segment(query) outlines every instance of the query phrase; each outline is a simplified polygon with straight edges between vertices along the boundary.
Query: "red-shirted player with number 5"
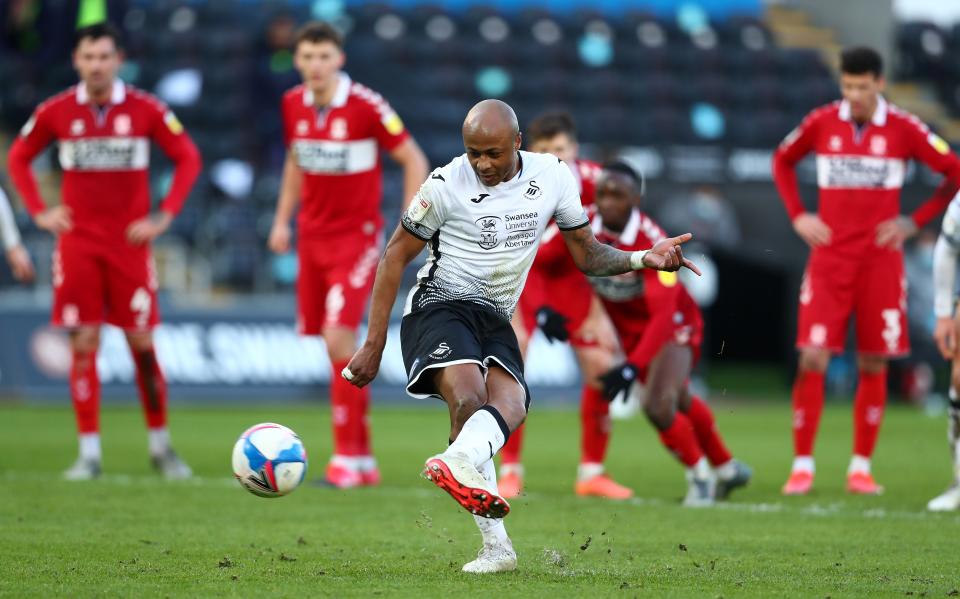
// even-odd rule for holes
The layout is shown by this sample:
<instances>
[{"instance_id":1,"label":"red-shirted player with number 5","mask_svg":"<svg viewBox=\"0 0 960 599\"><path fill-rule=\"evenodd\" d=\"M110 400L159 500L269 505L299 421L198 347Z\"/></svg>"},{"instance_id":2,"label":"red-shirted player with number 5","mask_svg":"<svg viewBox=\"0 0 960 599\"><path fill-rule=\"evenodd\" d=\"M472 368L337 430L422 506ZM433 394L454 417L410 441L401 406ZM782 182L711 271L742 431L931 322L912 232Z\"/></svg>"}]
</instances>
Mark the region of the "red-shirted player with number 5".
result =
<instances>
[{"instance_id":1,"label":"red-shirted player with number 5","mask_svg":"<svg viewBox=\"0 0 960 599\"><path fill-rule=\"evenodd\" d=\"M9 153L9 167L12 180L37 225L58 237L53 262L53 325L69 328L72 353L70 388L80 436L80 458L64 475L73 481L98 477L101 470L99 423L100 385L95 364L101 325L105 322L123 328L134 359L136 378L149 430L149 449L154 466L168 478L187 478L192 472L171 449L167 427L167 389L154 351L152 329L159 321L156 298L157 283L149 244L166 230L182 206L201 167L198 151L175 116L156 98L116 79L122 60L119 32L106 23L78 29L72 60L82 82L41 104L21 130ZM62 204L48 209L40 195L30 167L31 161L53 141L59 142L59 162L63 169ZM148 166L151 140L176 164L173 182L157 213L150 215Z\"/></svg>"},{"instance_id":2,"label":"red-shirted player with number 5","mask_svg":"<svg viewBox=\"0 0 960 599\"><path fill-rule=\"evenodd\" d=\"M782 142L774 157L774 178L796 232L812 249L801 289L797 344L801 357L793 392L793 422L795 458L790 477L783 489L785 495L804 495L812 488L814 472L813 446L824 400L824 376L831 354L843 351L850 317L855 314L859 376L855 400L853 456L847 475L847 491L856 494L879 494L882 490L871 474L870 465L886 401L886 371L888 359L905 355L909 350L902 243L947 206L960 184L960 162L945 142L912 115L887 103L883 97L882 60L877 52L868 48L852 48L841 53L841 89L844 100L816 109ZM908 217L899 214L899 196L909 159L919 160L947 178L931 198ZM818 213L806 212L800 199L794 166L810 152L815 153L819 200Z\"/></svg>"},{"instance_id":3,"label":"red-shirted player with number 5","mask_svg":"<svg viewBox=\"0 0 960 599\"><path fill-rule=\"evenodd\" d=\"M288 148L274 224L268 241L271 251L282 253L290 250L290 221L298 203L302 202L297 220L298 282L298 331L304 335L323 335L332 366L331 399L334 444L333 455L326 472L326 482L337 487L346 488L379 483L379 472L372 456L367 418L369 391L352 386L339 375L356 350L356 331L365 310L382 248L381 182L380 150L384 150L403 168L403 198L405 207L427 177L427 159L403 126L402 121L382 96L351 79L341 71L345 61L342 36L327 23L310 22L298 31L295 39L294 62L304 81L285 95L282 106L285 143Z\"/></svg>"}]
</instances>

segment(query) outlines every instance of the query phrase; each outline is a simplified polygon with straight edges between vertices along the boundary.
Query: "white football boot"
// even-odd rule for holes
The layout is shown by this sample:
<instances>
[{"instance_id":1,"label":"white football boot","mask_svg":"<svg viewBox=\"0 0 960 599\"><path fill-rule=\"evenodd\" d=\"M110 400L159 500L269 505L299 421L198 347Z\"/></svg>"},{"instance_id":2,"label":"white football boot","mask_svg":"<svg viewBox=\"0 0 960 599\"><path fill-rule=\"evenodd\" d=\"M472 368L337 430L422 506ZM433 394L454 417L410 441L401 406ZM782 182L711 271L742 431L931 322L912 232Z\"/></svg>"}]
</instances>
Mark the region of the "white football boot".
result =
<instances>
[{"instance_id":1,"label":"white football boot","mask_svg":"<svg viewBox=\"0 0 960 599\"><path fill-rule=\"evenodd\" d=\"M156 456L151 456L151 464L157 471L161 473L166 480L184 480L192 477L192 470L176 453L172 448L168 448L164 453Z\"/></svg>"},{"instance_id":2,"label":"white football boot","mask_svg":"<svg viewBox=\"0 0 960 599\"><path fill-rule=\"evenodd\" d=\"M960 508L960 483L954 482L945 492L929 501L927 505L927 510L935 512L954 511Z\"/></svg>"},{"instance_id":3,"label":"white football boot","mask_svg":"<svg viewBox=\"0 0 960 599\"><path fill-rule=\"evenodd\" d=\"M78 458L74 464L70 468L63 472L63 479L70 481L86 481L98 478L101 474L101 464L99 460L84 458Z\"/></svg>"},{"instance_id":4,"label":"white football boot","mask_svg":"<svg viewBox=\"0 0 960 599\"><path fill-rule=\"evenodd\" d=\"M467 573L482 574L514 571L517 567L517 556L509 539L504 542L495 544L484 543L483 547L479 552L477 558L463 566L462 571Z\"/></svg>"}]
</instances>

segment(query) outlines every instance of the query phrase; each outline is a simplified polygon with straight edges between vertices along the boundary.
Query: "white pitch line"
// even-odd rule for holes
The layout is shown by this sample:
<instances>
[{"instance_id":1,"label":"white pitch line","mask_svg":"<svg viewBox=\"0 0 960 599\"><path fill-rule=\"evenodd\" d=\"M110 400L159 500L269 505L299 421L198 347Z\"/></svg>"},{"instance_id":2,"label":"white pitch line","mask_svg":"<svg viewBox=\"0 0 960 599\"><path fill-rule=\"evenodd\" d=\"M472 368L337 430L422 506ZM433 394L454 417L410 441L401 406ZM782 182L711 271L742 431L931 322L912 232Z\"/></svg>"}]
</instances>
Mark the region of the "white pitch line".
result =
<instances>
[{"instance_id":1,"label":"white pitch line","mask_svg":"<svg viewBox=\"0 0 960 599\"><path fill-rule=\"evenodd\" d=\"M960 523L960 514L931 513L925 510L893 510L880 507L864 509L854 508L842 501L827 504L793 505L781 502L767 503L734 502L720 502L712 508L702 508L722 511L755 514L783 514L816 517L854 517L866 519L918 520L933 519L949 523ZM106 485L128 487L140 486L149 487L177 486L222 488L238 486L232 477L213 477L195 476L187 480L167 481L158 475L103 474L98 480L71 484ZM403 495L426 498L438 495L437 491L428 485L418 486L389 486L384 485L371 489L363 489L358 492L386 492L392 495ZM0 475L5 482L39 482L43 483L66 482L59 475L52 473L30 473L14 471L4 471ZM623 505L638 507L681 507L679 502L656 498L635 497L621 502L610 502L610 506ZM556 502L558 496L535 492L526 492L513 502ZM572 497L564 497L570 501L583 502L591 500Z\"/></svg>"}]
</instances>

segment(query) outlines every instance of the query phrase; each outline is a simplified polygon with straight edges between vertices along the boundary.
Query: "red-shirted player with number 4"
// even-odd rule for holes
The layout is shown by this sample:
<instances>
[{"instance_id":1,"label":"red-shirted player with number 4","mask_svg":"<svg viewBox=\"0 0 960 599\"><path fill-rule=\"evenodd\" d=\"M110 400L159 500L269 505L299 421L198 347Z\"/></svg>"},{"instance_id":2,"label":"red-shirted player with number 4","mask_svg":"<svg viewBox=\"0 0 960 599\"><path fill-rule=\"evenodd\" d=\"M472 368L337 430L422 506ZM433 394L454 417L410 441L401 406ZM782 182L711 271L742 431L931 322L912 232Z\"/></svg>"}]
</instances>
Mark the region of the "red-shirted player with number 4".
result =
<instances>
[{"instance_id":1,"label":"red-shirted player with number 4","mask_svg":"<svg viewBox=\"0 0 960 599\"><path fill-rule=\"evenodd\" d=\"M184 202L201 166L198 151L175 117L158 99L117 79L122 56L118 31L107 23L78 29L72 62L82 82L39 105L8 153L12 180L37 225L58 237L53 266L54 300L52 318L54 325L69 328L72 353L70 388L80 436L80 458L64 475L70 480L84 480L98 477L101 471L99 424L100 385L95 364L101 324L108 323L123 328L134 359L136 376L149 430L149 449L153 465L168 478L187 478L192 472L171 449L167 427L167 389L153 348L152 329L159 321L156 297L157 285L149 244L166 230ZM62 204L46 208L30 168L31 161L54 140L59 144L59 162L63 169ZM158 212L150 216L148 168L151 142L157 143L176 165L172 185Z\"/></svg>"},{"instance_id":2,"label":"red-shirted player with number 4","mask_svg":"<svg viewBox=\"0 0 960 599\"><path fill-rule=\"evenodd\" d=\"M814 473L813 445L824 401L824 376L831 354L844 350L850 316L855 315L859 376L855 400L853 456L847 474L847 491L856 494L879 494L882 490L871 475L871 460L885 407L887 361L909 353L906 311L906 287L902 250L903 242L946 208L960 184L960 163L947 144L912 115L887 103L881 95L884 86L881 57L870 48L852 48L842 52L840 84L843 100L814 110L786 137L774 155L774 178L796 232L812 249L801 289L797 345L800 352L799 368L793 391L793 422L795 457L790 477L783 488L784 495L804 495L812 489ZM918 160L947 177L931 198L908 217L899 214L899 195L910 159ZM819 200L818 213L806 212L798 193L795 165L810 152L815 153Z\"/></svg>"},{"instance_id":3,"label":"red-shirted player with number 4","mask_svg":"<svg viewBox=\"0 0 960 599\"><path fill-rule=\"evenodd\" d=\"M304 83L285 94L282 107L285 142L288 148L274 224L269 239L270 249L281 254L290 250L291 231L290 222L297 205L301 203L297 224L298 278L298 331L304 335L323 335L332 366L331 397L334 445L333 455L326 472L326 482L340 488L378 484L380 476L371 451L368 421L369 391L352 386L337 374L346 366L356 348L356 332L366 307L382 248L381 181L380 150L386 151L403 168L403 197L405 206L426 178L428 166L425 156L403 126L402 121L382 96L349 78L341 69L345 61L342 36L327 23L312 22L297 31L293 58Z\"/></svg>"}]
</instances>

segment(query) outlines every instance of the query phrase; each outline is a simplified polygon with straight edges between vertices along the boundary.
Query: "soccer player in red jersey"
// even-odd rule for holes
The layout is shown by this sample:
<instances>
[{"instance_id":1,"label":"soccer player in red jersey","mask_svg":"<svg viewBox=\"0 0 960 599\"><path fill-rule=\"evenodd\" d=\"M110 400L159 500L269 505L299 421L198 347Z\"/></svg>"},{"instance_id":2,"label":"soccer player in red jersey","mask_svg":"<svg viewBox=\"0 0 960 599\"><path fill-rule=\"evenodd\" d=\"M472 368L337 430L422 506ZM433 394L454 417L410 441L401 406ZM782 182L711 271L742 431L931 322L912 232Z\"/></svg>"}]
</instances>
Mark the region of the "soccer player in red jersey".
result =
<instances>
[{"instance_id":1,"label":"soccer player in red jersey","mask_svg":"<svg viewBox=\"0 0 960 599\"><path fill-rule=\"evenodd\" d=\"M632 490L615 482L605 473L603 464L610 436L609 402L604 398L598 377L615 365L618 346L616 333L599 300L592 292L589 282L573 261L557 229L549 229L529 274L512 323L522 352L526 355L529 339L538 326L549 341L570 341L584 380L581 396L581 456L575 488L575 494L625 500L633 495ZM600 171L600 164L579 158L576 130L572 117L567 112L546 113L532 121L527 132L528 147L532 152L553 154L569 165L580 185L581 202L589 212L594 202L595 181ZM523 424L510 438L502 450L499 489L505 498L517 497L523 487L523 469L520 456L525 428Z\"/></svg>"},{"instance_id":2,"label":"soccer player in red jersey","mask_svg":"<svg viewBox=\"0 0 960 599\"><path fill-rule=\"evenodd\" d=\"M804 495L812 489L814 474L813 446L824 400L824 376L831 354L843 351L850 318L855 314L859 378L855 399L853 455L847 474L847 491L856 494L879 494L882 490L871 475L871 460L883 415L887 395L886 378L888 360L909 352L902 243L945 209L960 184L960 163L947 144L914 116L888 103L881 94L884 88L881 57L875 50L859 47L842 52L840 88L844 99L814 110L785 138L774 155L773 176L796 233L812 248L800 293L797 344L800 353L798 373L793 390L793 432L795 457L790 477L783 488L784 495ZM928 201L909 216L900 215L899 196L910 159L918 160L946 178ZM812 151L815 155L820 207L816 213L806 211L799 195L795 165Z\"/></svg>"},{"instance_id":3,"label":"soccer player in red jersey","mask_svg":"<svg viewBox=\"0 0 960 599\"><path fill-rule=\"evenodd\" d=\"M725 499L733 489L747 484L751 476L750 468L733 458L720 435L709 406L688 389L688 380L699 355L704 325L700 310L675 273L644 270L608 277L589 277L618 334L627 359L600 377L606 397L612 401L628 392L631 385L638 380L645 382L646 392L643 408L648 419L659 432L661 442L687 469L688 490L683 504L694 507L712 504L715 499ZM605 166L596 183L596 212L591 221L593 232L600 242L625 251L649 247L667 237L657 224L638 208L643 192L642 178L626 163L616 162Z\"/></svg>"},{"instance_id":4,"label":"soccer player in red jersey","mask_svg":"<svg viewBox=\"0 0 960 599\"><path fill-rule=\"evenodd\" d=\"M304 335L323 335L334 373L339 373L347 364L357 346L356 332L366 307L382 247L382 217L380 209L382 190L380 151L385 150L403 169L403 197L405 206L427 176L428 161L384 97L349 78L342 70L345 60L342 36L327 23L313 22L302 27L295 38L294 61L304 83L286 93L282 106L285 142L288 148L274 223L269 238L269 249L282 254L291 248L291 218L300 203L297 225L298 279L298 331ZM330 382L334 445L333 455L326 472L326 482L341 488L378 484L380 476L372 454L368 421L369 391L353 386L335 374Z\"/></svg>"},{"instance_id":5,"label":"soccer player in red jersey","mask_svg":"<svg viewBox=\"0 0 960 599\"><path fill-rule=\"evenodd\" d=\"M12 146L8 157L11 177L35 223L56 236L57 246L53 261L53 324L69 329L72 354L70 390L80 435L80 457L64 476L76 480L95 478L102 471L99 426L100 386L96 366L101 324L107 323L123 328L134 359L137 383L146 417L152 464L168 478L188 478L192 473L171 448L167 424L167 388L154 350L152 329L160 320L156 301L157 283L149 244L166 230L181 208L201 167L198 151L176 118L160 100L117 79L117 73L123 58L118 31L107 23L78 29L73 60L81 82L39 105ZM30 167L32 160L52 142L57 140L63 176L61 204L48 208L42 199ZM158 212L151 214L148 174L150 144L155 141L176 165L172 185Z\"/></svg>"}]
</instances>

